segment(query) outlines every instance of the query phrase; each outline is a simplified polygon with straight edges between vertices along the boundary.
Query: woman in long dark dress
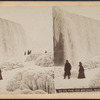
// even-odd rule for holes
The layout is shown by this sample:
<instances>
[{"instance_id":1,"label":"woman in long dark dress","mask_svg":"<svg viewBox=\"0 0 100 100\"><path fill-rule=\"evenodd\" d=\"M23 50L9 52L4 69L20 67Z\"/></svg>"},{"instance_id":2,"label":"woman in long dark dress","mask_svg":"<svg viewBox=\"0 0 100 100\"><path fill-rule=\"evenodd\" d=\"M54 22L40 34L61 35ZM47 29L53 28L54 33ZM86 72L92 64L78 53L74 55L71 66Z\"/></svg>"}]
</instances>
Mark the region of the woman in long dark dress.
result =
<instances>
[{"instance_id":1,"label":"woman in long dark dress","mask_svg":"<svg viewBox=\"0 0 100 100\"><path fill-rule=\"evenodd\" d=\"M79 68L80 66L79 70L78 79L80 79L85 78L84 69L81 62L79 62Z\"/></svg>"},{"instance_id":2,"label":"woman in long dark dress","mask_svg":"<svg viewBox=\"0 0 100 100\"><path fill-rule=\"evenodd\" d=\"M4 79L2 77L2 73L1 75L2 72L0 68L0 80Z\"/></svg>"}]
</instances>

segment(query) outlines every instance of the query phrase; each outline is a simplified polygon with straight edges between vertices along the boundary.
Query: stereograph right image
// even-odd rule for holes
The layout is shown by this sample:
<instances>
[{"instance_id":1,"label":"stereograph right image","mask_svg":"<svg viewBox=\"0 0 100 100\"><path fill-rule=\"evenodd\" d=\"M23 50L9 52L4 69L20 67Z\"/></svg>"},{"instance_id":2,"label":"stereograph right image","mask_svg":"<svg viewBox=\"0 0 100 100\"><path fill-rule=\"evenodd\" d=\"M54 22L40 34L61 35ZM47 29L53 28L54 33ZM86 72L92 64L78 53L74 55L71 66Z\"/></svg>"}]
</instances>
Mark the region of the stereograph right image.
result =
<instances>
[{"instance_id":1,"label":"stereograph right image","mask_svg":"<svg viewBox=\"0 0 100 100\"><path fill-rule=\"evenodd\" d=\"M53 7L53 33L54 53L54 60L55 80L55 85L56 91L57 93L76 92L100 92L100 6L68 6L64 7L60 6L62 7Z\"/></svg>"}]
</instances>

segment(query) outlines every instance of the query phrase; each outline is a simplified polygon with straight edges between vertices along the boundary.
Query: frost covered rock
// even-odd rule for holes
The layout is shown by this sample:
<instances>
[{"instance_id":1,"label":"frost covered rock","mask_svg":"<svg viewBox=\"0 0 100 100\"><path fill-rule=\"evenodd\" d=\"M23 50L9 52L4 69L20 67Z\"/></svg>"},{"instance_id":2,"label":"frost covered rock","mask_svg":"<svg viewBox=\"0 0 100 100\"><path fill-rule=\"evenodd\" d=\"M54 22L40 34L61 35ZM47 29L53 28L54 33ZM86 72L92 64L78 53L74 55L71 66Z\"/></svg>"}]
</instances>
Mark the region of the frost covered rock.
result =
<instances>
[{"instance_id":1,"label":"frost covered rock","mask_svg":"<svg viewBox=\"0 0 100 100\"><path fill-rule=\"evenodd\" d=\"M22 74L23 73L20 72L16 73L16 75L12 78L14 79L12 79L9 81L8 81L6 89L9 91L13 91L19 88L20 88L20 87L22 80Z\"/></svg>"},{"instance_id":2,"label":"frost covered rock","mask_svg":"<svg viewBox=\"0 0 100 100\"><path fill-rule=\"evenodd\" d=\"M54 85L54 81L52 80L54 80L51 76L41 72L37 73L34 74L34 72L32 73L27 73L23 74L23 82L22 80L23 85L21 89L25 89L26 88L31 90L34 91L38 89L40 90L44 90L46 92L50 93L54 93L55 91Z\"/></svg>"},{"instance_id":3,"label":"frost covered rock","mask_svg":"<svg viewBox=\"0 0 100 100\"><path fill-rule=\"evenodd\" d=\"M7 85L7 88L5 88L9 91L13 91L19 88L20 86L20 82L15 79L13 79L9 81Z\"/></svg>"},{"instance_id":4,"label":"frost covered rock","mask_svg":"<svg viewBox=\"0 0 100 100\"><path fill-rule=\"evenodd\" d=\"M50 75L53 79L54 77L54 70L49 70L51 71L47 71L47 75Z\"/></svg>"},{"instance_id":5,"label":"frost covered rock","mask_svg":"<svg viewBox=\"0 0 100 100\"><path fill-rule=\"evenodd\" d=\"M54 61L53 54L45 54L40 56L35 60L35 64L39 66L48 67L53 66L54 65Z\"/></svg>"},{"instance_id":6,"label":"frost covered rock","mask_svg":"<svg viewBox=\"0 0 100 100\"><path fill-rule=\"evenodd\" d=\"M55 87L53 78L51 76L47 75L46 78L46 92L50 94L53 93L55 93Z\"/></svg>"},{"instance_id":7,"label":"frost covered rock","mask_svg":"<svg viewBox=\"0 0 100 100\"><path fill-rule=\"evenodd\" d=\"M13 78L17 80L17 81L21 81L22 79L23 73L21 72L17 72L15 76Z\"/></svg>"},{"instance_id":8,"label":"frost covered rock","mask_svg":"<svg viewBox=\"0 0 100 100\"><path fill-rule=\"evenodd\" d=\"M26 57L25 62L31 61L35 61L41 54L40 53L38 54L31 54Z\"/></svg>"},{"instance_id":9,"label":"frost covered rock","mask_svg":"<svg viewBox=\"0 0 100 100\"><path fill-rule=\"evenodd\" d=\"M13 79L8 82L7 86L7 90L10 91L15 91L17 89L24 90L22 91L23 95L24 93L28 94L26 93L32 93L29 91L35 91L34 94L35 92L38 93L42 93L40 92L43 91L44 91L50 94L51 93L55 93L54 78L53 72L52 69L50 73L50 69L47 73L47 70L42 72L40 72L42 71L38 72L35 70L25 70L27 71L23 71L16 74L13 78ZM41 90L42 91L38 91L36 92L36 90Z\"/></svg>"},{"instance_id":10,"label":"frost covered rock","mask_svg":"<svg viewBox=\"0 0 100 100\"><path fill-rule=\"evenodd\" d=\"M44 54L46 53L33 54L31 54L27 56L25 62L30 61L35 61L35 64L39 66L47 67L55 65L54 64L54 60L53 55L50 51L49 53Z\"/></svg>"},{"instance_id":11,"label":"frost covered rock","mask_svg":"<svg viewBox=\"0 0 100 100\"><path fill-rule=\"evenodd\" d=\"M24 67L24 65L20 60L16 58L17 59L12 59L7 61L4 63L0 65L1 70L4 71L15 69L21 67L19 68Z\"/></svg>"},{"instance_id":12,"label":"frost covered rock","mask_svg":"<svg viewBox=\"0 0 100 100\"><path fill-rule=\"evenodd\" d=\"M35 83L34 78L35 73L33 72L29 72L27 71L23 73L23 77L22 84L20 88L22 89L26 89L35 90L37 88Z\"/></svg>"}]
</instances>

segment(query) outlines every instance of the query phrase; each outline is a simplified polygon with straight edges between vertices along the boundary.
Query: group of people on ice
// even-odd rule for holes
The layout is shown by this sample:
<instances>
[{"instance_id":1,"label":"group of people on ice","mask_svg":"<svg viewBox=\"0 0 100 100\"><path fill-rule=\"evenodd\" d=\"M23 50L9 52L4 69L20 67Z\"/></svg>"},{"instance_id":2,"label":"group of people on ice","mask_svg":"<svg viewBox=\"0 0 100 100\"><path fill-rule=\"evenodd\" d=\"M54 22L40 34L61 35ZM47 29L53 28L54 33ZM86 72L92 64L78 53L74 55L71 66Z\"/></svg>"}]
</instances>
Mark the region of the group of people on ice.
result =
<instances>
[{"instance_id":1,"label":"group of people on ice","mask_svg":"<svg viewBox=\"0 0 100 100\"><path fill-rule=\"evenodd\" d=\"M64 71L64 79L65 79L67 75L69 80L70 79L71 73L71 65L67 59L65 65L64 69L65 73ZM84 69L81 62L79 62L79 73L77 78L80 79L85 78Z\"/></svg>"},{"instance_id":2,"label":"group of people on ice","mask_svg":"<svg viewBox=\"0 0 100 100\"><path fill-rule=\"evenodd\" d=\"M24 52L24 55L30 55L32 52L32 50L28 50L27 52ZM47 51L44 52L47 53Z\"/></svg>"},{"instance_id":3,"label":"group of people on ice","mask_svg":"<svg viewBox=\"0 0 100 100\"><path fill-rule=\"evenodd\" d=\"M27 52L24 52L24 55L27 55L31 54L32 50L28 50Z\"/></svg>"}]
</instances>

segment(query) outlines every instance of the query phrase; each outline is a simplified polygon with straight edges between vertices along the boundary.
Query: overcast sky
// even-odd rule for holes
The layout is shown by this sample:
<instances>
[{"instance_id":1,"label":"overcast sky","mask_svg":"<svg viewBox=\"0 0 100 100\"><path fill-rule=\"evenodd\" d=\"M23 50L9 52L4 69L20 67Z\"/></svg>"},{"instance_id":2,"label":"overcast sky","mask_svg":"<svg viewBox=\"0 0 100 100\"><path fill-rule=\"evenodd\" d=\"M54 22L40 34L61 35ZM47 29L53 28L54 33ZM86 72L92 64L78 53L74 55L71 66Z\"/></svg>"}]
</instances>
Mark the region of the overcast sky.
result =
<instances>
[{"instance_id":1,"label":"overcast sky","mask_svg":"<svg viewBox=\"0 0 100 100\"><path fill-rule=\"evenodd\" d=\"M0 10L0 18L2 18L16 22L21 24L27 35L28 40L32 41L30 42L32 45L32 49L33 47L37 50L43 50L52 51L53 49L53 29L52 25L53 27L52 12L52 7L9 7L5 8L1 7ZM100 20L100 6L72 6L74 7L70 6L65 6L67 7L62 7L67 11L73 13L74 13L85 16L95 19Z\"/></svg>"}]
</instances>

